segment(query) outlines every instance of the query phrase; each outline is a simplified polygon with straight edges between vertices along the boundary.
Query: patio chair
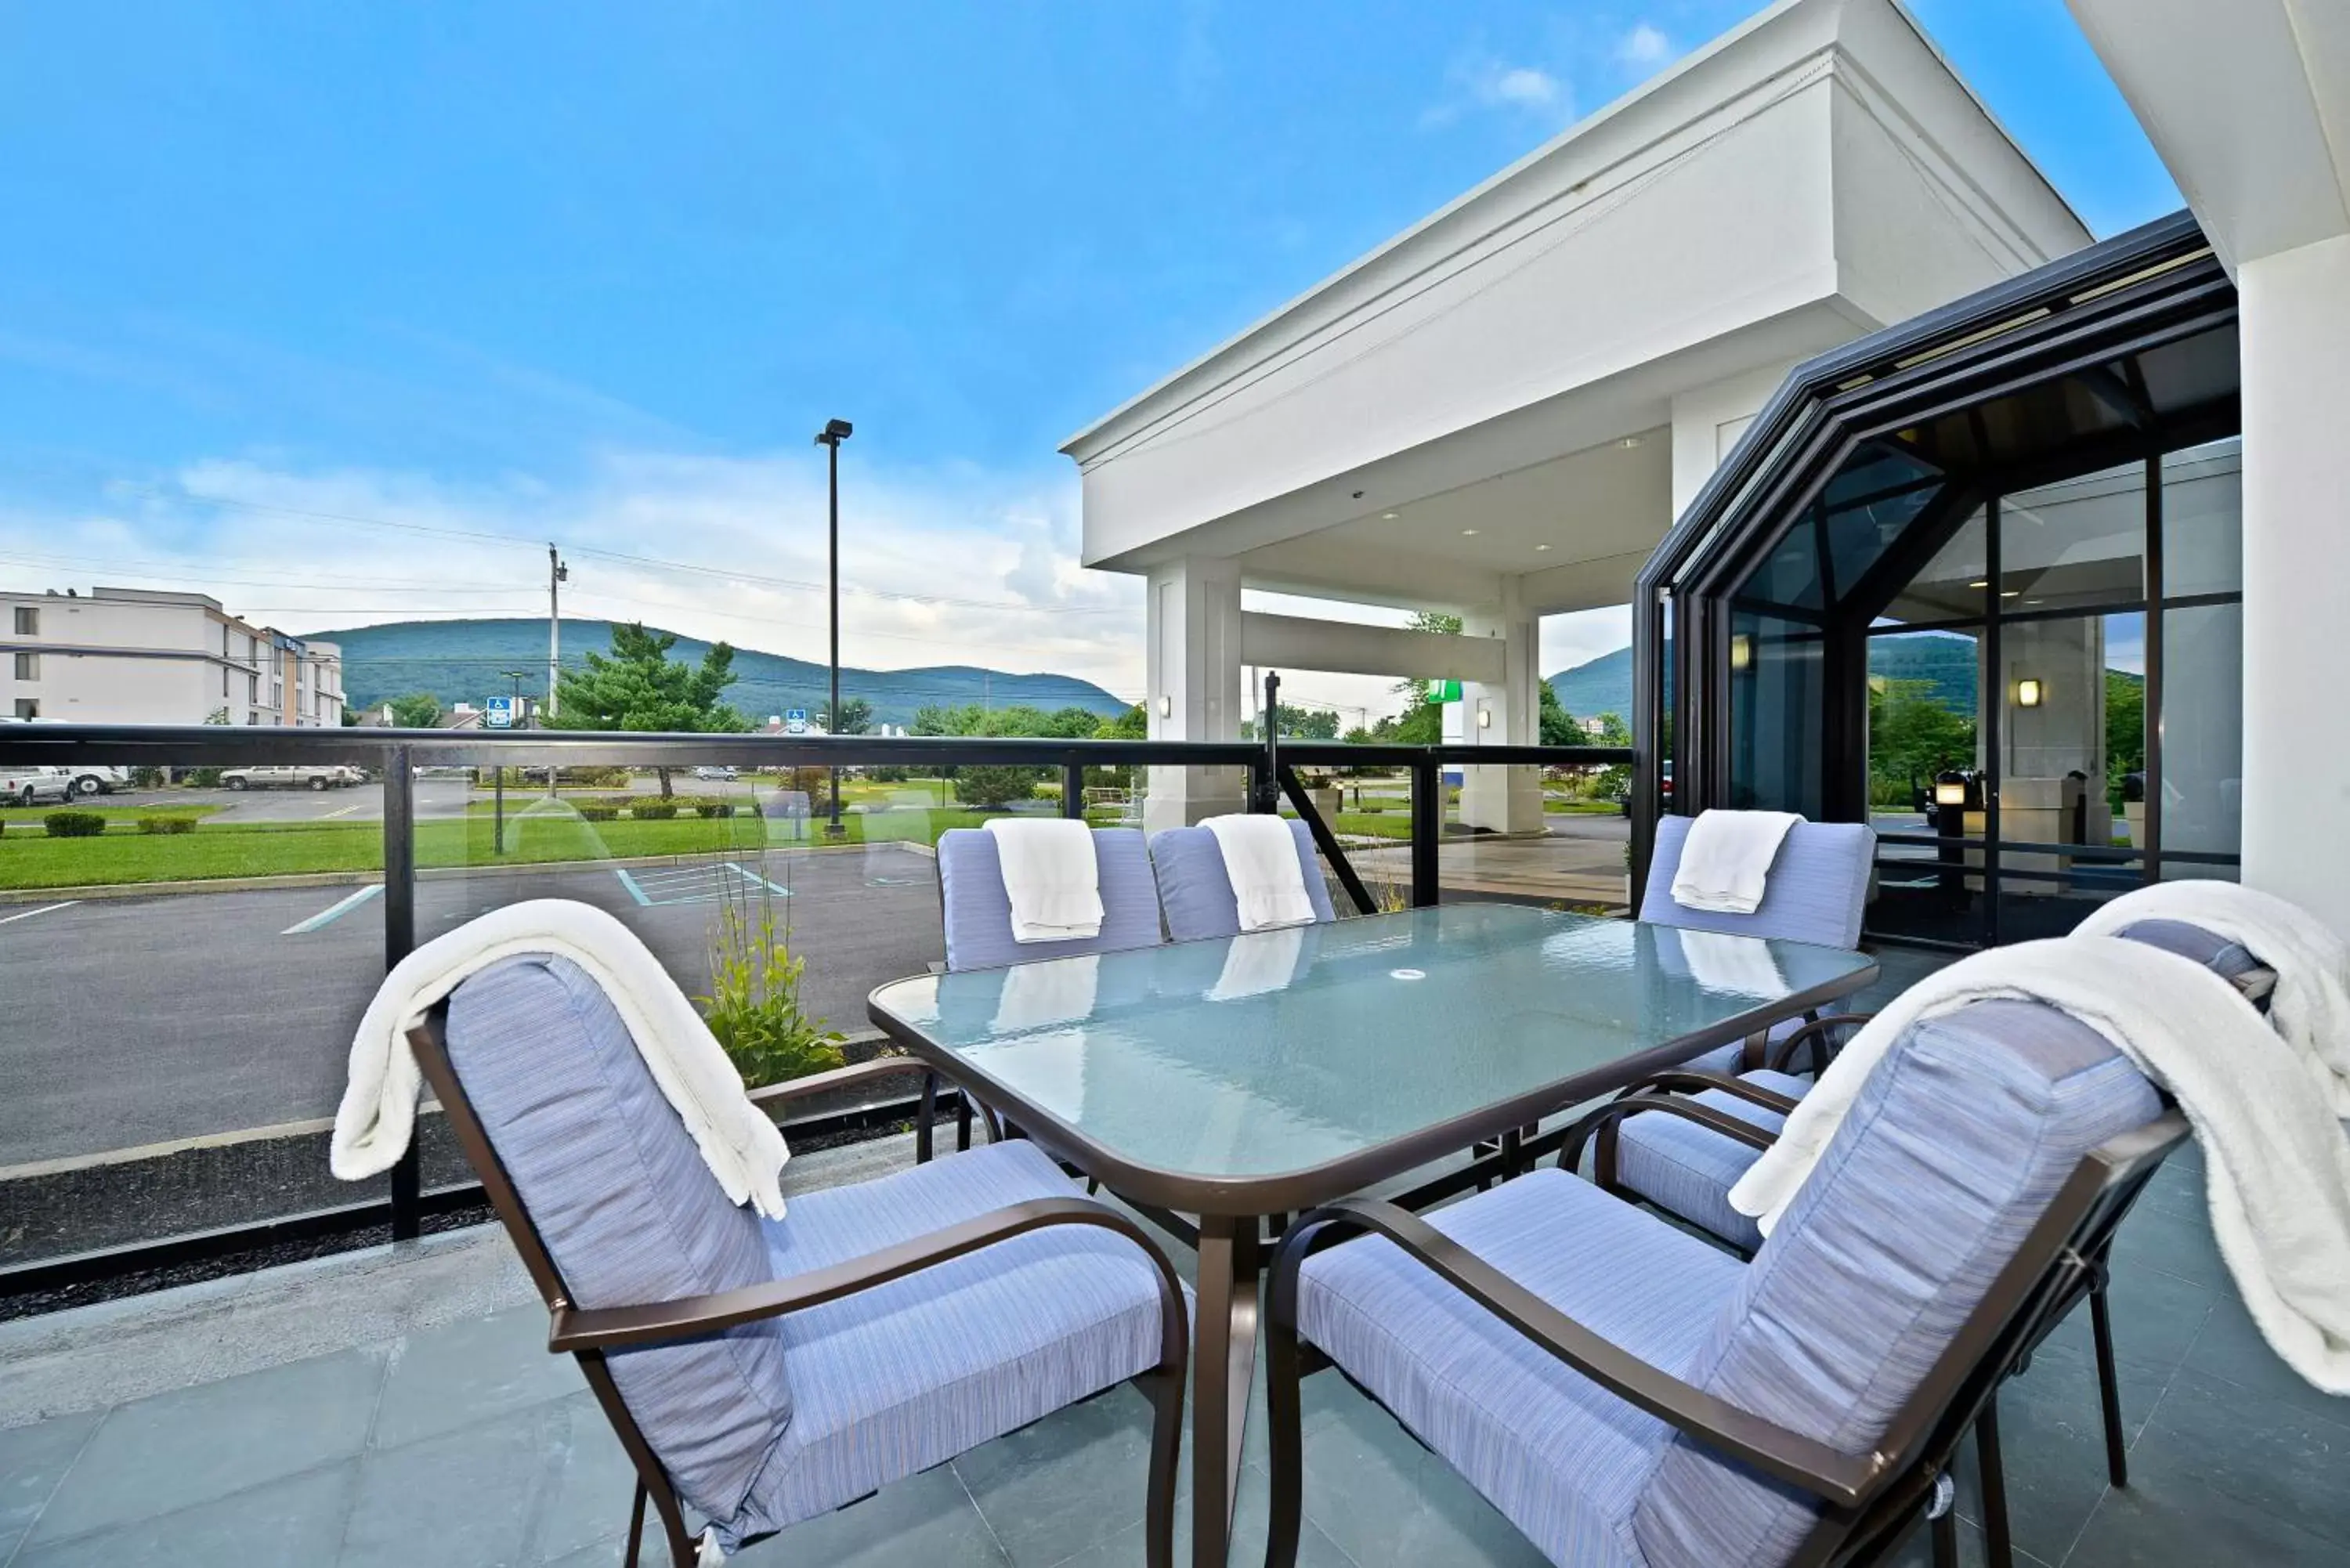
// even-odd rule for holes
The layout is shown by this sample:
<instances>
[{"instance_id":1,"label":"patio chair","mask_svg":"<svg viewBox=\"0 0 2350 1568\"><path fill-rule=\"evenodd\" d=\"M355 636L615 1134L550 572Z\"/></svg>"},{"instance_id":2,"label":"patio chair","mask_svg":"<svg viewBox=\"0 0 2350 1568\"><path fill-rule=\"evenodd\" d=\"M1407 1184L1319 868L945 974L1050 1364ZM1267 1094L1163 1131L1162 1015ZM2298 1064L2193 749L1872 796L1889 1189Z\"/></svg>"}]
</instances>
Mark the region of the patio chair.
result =
<instances>
[{"instance_id":1,"label":"patio chair","mask_svg":"<svg viewBox=\"0 0 2350 1568\"><path fill-rule=\"evenodd\" d=\"M1214 832L1203 826L1165 829L1149 838L1149 852L1157 872L1159 896L1170 937L1177 942L1236 936L1241 932L1237 896L1232 888ZM1295 839L1305 887L1316 924L1335 921L1336 914L1310 829L1302 820L1286 819Z\"/></svg>"},{"instance_id":2,"label":"patio chair","mask_svg":"<svg viewBox=\"0 0 2350 1568\"><path fill-rule=\"evenodd\" d=\"M1653 1075L1585 1119L1560 1152L1561 1169L1576 1169L1586 1139L1592 1148L1592 1180L1604 1189L1649 1204L1706 1231L1743 1256L1753 1256L1764 1241L1756 1221L1730 1206L1729 1191L1777 1137L1785 1118L1814 1081L1790 1071L1807 1056L1823 1065L1833 1037L1866 1023L1870 1015L1846 1013L1817 1020L1776 1043L1768 1066L1736 1075L1683 1070ZM2176 920L2146 920L2124 928L2117 935L2164 948L2204 965L2236 985L2256 1006L2263 1006L2275 978L2246 948ZM2086 1282L2110 1479L2115 1486L2127 1485L2126 1450L2103 1257ZM1994 1563L2004 1561L2005 1521L1986 1521ZM1996 1449L1995 1417L1988 1446Z\"/></svg>"},{"instance_id":3,"label":"patio chair","mask_svg":"<svg viewBox=\"0 0 2350 1568\"><path fill-rule=\"evenodd\" d=\"M1162 942L1158 890L1143 835L1139 829L1109 828L1092 832L1105 919L1096 938L1023 944L1014 938L1009 900L995 837L984 829L951 829L939 836L937 855L946 962L949 971L1001 968L1028 961L1153 946ZM917 1163L931 1158L931 1127L938 1083L936 1073L925 1070L917 1142ZM958 1149L971 1147L970 1099L967 1090L958 1095ZM1003 1130L993 1111L982 1107L993 1136Z\"/></svg>"},{"instance_id":4,"label":"patio chair","mask_svg":"<svg viewBox=\"0 0 2350 1568\"><path fill-rule=\"evenodd\" d=\"M1563 1171L1542 1169L1422 1219L1387 1202L1357 1198L1308 1214L1289 1231L1271 1272L1268 1341L1273 1483L1272 1568L1295 1560L1303 1464L1298 1379L1311 1366L1331 1362L1453 1467L1562 1568L1702 1568L1882 1563L1929 1516L1938 1564L1956 1563L1957 1537L1947 1478L1959 1441L1985 1411L1999 1379L2080 1292L2131 1201L2189 1129L2142 1075L2087 1026L2035 1002L1984 1002L1916 1027L1874 1075L1810 1180L1751 1264Z\"/></svg>"},{"instance_id":5,"label":"patio chair","mask_svg":"<svg viewBox=\"0 0 2350 1568\"><path fill-rule=\"evenodd\" d=\"M675 1568L698 1562L687 1510L707 1521L727 1550L836 1508L1129 1378L1155 1405L1146 1532L1149 1563L1170 1564L1187 1330L1185 1294L1165 1258L1122 1213L1082 1197L1031 1143L1005 1143L861 1184L793 1197L787 1219L771 1223L728 1201L601 989L566 959L521 956L484 970L410 1036L421 1069L550 1312L550 1352L574 1354L638 1474L625 1562L635 1568L650 1498ZM908 1065L898 1058L802 1079L769 1099L815 1095Z\"/></svg>"},{"instance_id":6,"label":"patio chair","mask_svg":"<svg viewBox=\"0 0 2350 1568\"><path fill-rule=\"evenodd\" d=\"M1692 817L1665 816L1658 820L1650 866L1638 916L1641 922L1688 930L1777 939L1845 949L1857 947L1873 869L1876 835L1866 825L1801 822L1791 827L1773 862L1761 905L1751 914L1742 915L1692 909L1675 902L1671 890ZM1761 1040L1728 1043L1686 1064L1694 1069L1731 1073L1758 1063L1767 1043ZM1807 1020L1791 1020L1769 1032L1769 1040L1783 1039Z\"/></svg>"}]
</instances>

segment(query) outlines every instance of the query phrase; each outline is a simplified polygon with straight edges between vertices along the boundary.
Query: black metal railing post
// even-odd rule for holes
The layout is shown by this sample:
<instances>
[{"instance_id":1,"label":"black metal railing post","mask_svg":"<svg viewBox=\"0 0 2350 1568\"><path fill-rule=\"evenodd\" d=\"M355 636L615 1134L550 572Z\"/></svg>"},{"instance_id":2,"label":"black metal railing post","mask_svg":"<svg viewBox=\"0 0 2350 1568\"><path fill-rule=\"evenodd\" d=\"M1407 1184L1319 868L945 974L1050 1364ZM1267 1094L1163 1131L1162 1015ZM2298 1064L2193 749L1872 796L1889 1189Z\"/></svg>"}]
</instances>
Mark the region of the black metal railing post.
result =
<instances>
[{"instance_id":1,"label":"black metal railing post","mask_svg":"<svg viewBox=\"0 0 2350 1568\"><path fill-rule=\"evenodd\" d=\"M1416 908L1435 907L1440 901L1440 846L1444 814L1443 784L1440 761L1432 755L1414 759L1412 765L1411 904Z\"/></svg>"},{"instance_id":2,"label":"black metal railing post","mask_svg":"<svg viewBox=\"0 0 2350 1568\"><path fill-rule=\"evenodd\" d=\"M406 958L415 947L414 893L415 852L411 751L405 743L389 747L384 759L383 893L386 963L387 971ZM408 1147L390 1173L391 1231L394 1241L414 1240L421 1234L421 1126L412 1135Z\"/></svg>"},{"instance_id":3,"label":"black metal railing post","mask_svg":"<svg viewBox=\"0 0 2350 1568\"><path fill-rule=\"evenodd\" d=\"M1062 815L1081 821L1085 818L1084 785L1085 767L1082 762L1073 760L1063 763L1063 791Z\"/></svg>"}]
</instances>

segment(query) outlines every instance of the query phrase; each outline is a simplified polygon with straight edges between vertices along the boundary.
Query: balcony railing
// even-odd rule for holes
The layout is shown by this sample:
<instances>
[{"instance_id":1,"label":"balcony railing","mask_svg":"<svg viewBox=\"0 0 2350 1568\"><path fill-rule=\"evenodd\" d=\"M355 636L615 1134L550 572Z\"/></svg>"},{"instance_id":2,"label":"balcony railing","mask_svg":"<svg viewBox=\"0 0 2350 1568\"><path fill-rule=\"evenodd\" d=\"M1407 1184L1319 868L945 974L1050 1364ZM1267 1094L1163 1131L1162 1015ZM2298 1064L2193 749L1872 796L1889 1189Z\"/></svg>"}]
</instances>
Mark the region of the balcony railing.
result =
<instances>
[{"instance_id":1,"label":"balcony railing","mask_svg":"<svg viewBox=\"0 0 2350 1568\"><path fill-rule=\"evenodd\" d=\"M630 917L690 992L704 983L713 916L731 899L773 900L836 1027L862 1033L864 991L939 958L935 835L982 815L954 801L947 774L983 768L1034 769L1059 796L1028 808L1140 825L1154 768L1229 768L1223 796L1295 814L1312 827L1343 913L1434 903L1446 894L1617 908L1625 902L1621 822L1602 799L1557 800L1552 832L1503 840L1451 823L1448 769L1479 764L1541 767L1569 782L1633 761L1624 748L1155 742L58 724L0 729L0 768L117 766L177 775L175 786L77 803L109 818L95 836L50 836L48 805L0 811L0 1056L12 1089L0 1111L0 1314L188 1268L234 1269L236 1257L414 1237L437 1217L478 1207L481 1194L454 1150L426 1129L390 1179L356 1202L325 1176L325 1132L359 1013L384 971L428 937L514 898L584 896ZM912 1075L902 1096L826 1104L785 1128L798 1144L863 1136L917 1116ZM360 770L364 784L263 794L263 786L313 779L246 778L246 791L205 787L221 769L286 766ZM676 818L645 805L664 797L650 780L580 782L589 769L660 771L680 788ZM827 769L850 779L842 840L829 838L819 798ZM1335 780L1338 800L1308 786L1312 773ZM736 770L738 777L694 780L695 768Z\"/></svg>"}]
</instances>

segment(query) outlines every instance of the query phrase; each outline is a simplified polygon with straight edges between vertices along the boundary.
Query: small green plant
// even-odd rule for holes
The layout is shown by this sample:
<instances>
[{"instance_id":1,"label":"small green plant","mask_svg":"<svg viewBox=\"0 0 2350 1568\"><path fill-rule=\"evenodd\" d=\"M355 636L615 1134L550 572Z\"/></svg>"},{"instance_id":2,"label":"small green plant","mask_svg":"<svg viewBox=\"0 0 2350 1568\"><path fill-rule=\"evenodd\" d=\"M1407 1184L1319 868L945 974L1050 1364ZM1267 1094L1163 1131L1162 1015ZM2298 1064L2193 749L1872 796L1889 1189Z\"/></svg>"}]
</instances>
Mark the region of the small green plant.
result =
<instances>
[{"instance_id":1,"label":"small green plant","mask_svg":"<svg viewBox=\"0 0 2350 1568\"><path fill-rule=\"evenodd\" d=\"M106 830L107 819L99 813L78 811L59 811L47 814L43 819L47 836L61 838L101 836Z\"/></svg>"},{"instance_id":2,"label":"small green plant","mask_svg":"<svg viewBox=\"0 0 2350 1568\"><path fill-rule=\"evenodd\" d=\"M627 802L624 798L604 797L587 797L573 801L574 807L584 820L598 822L615 820Z\"/></svg>"},{"instance_id":3,"label":"small green plant","mask_svg":"<svg viewBox=\"0 0 2350 1568\"><path fill-rule=\"evenodd\" d=\"M799 994L806 959L789 952L789 927L777 924L775 896L763 880L756 894L730 895L723 900L710 942L711 992L695 998L713 1034L752 1089L843 1066L842 1036L806 1012Z\"/></svg>"},{"instance_id":4,"label":"small green plant","mask_svg":"<svg viewBox=\"0 0 2350 1568\"><path fill-rule=\"evenodd\" d=\"M696 816L705 819L732 817L734 814L735 808L733 803L726 801L700 801L692 804L691 808Z\"/></svg>"},{"instance_id":5,"label":"small green plant","mask_svg":"<svg viewBox=\"0 0 2350 1568\"><path fill-rule=\"evenodd\" d=\"M182 815L146 815L137 819L139 832L143 835L180 835L192 832L197 823L193 817Z\"/></svg>"},{"instance_id":6,"label":"small green plant","mask_svg":"<svg viewBox=\"0 0 2350 1568\"><path fill-rule=\"evenodd\" d=\"M660 799L648 798L633 802L630 806L631 815L639 820L651 821L673 819L677 815L679 803L673 799Z\"/></svg>"},{"instance_id":7,"label":"small green plant","mask_svg":"<svg viewBox=\"0 0 2350 1568\"><path fill-rule=\"evenodd\" d=\"M159 766L142 765L131 769L131 778L134 788L151 789L162 786L167 781L166 770Z\"/></svg>"},{"instance_id":8,"label":"small green plant","mask_svg":"<svg viewBox=\"0 0 2350 1568\"><path fill-rule=\"evenodd\" d=\"M971 766L959 769L956 780L956 794L962 804L985 808L1001 807L1034 797L1039 780L1039 770L1032 767L1010 766Z\"/></svg>"}]
</instances>

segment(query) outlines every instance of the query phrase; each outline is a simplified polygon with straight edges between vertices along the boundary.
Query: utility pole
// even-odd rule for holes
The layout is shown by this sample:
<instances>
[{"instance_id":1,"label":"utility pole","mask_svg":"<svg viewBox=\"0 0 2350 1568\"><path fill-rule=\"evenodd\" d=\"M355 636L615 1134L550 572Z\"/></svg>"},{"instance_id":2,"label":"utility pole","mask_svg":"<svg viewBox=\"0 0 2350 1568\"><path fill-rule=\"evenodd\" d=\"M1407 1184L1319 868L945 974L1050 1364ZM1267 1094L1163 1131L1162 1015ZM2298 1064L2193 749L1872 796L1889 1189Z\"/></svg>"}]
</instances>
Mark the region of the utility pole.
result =
<instances>
[{"instance_id":1,"label":"utility pole","mask_svg":"<svg viewBox=\"0 0 2350 1568\"><path fill-rule=\"evenodd\" d=\"M559 664L559 586L567 579L567 566L561 561L556 545L551 541L548 547L550 568L549 589L549 644L547 686L544 714L549 721L556 715ZM547 794L550 802L557 796L557 768L551 762L547 768Z\"/></svg>"},{"instance_id":2,"label":"utility pole","mask_svg":"<svg viewBox=\"0 0 2350 1568\"><path fill-rule=\"evenodd\" d=\"M494 767L494 853L502 856L505 851L504 826L504 766ZM511 670L502 672L512 683L512 712L518 726L522 724L522 698L519 683L529 672Z\"/></svg>"},{"instance_id":3,"label":"utility pole","mask_svg":"<svg viewBox=\"0 0 2350 1568\"><path fill-rule=\"evenodd\" d=\"M840 717L838 570L838 458L840 443L853 434L852 423L835 417L815 436L815 442L828 449L828 541L830 615L829 696L826 727L828 740L837 734ZM838 838L846 833L841 815L839 769L835 765L829 772L829 818L826 831L827 837Z\"/></svg>"},{"instance_id":4,"label":"utility pole","mask_svg":"<svg viewBox=\"0 0 2350 1568\"><path fill-rule=\"evenodd\" d=\"M548 548L550 568L549 589L549 624L548 687L546 706L546 714L552 718L557 711L557 690L559 661L559 586L567 579L567 566L561 561L556 545L550 542Z\"/></svg>"}]
</instances>

